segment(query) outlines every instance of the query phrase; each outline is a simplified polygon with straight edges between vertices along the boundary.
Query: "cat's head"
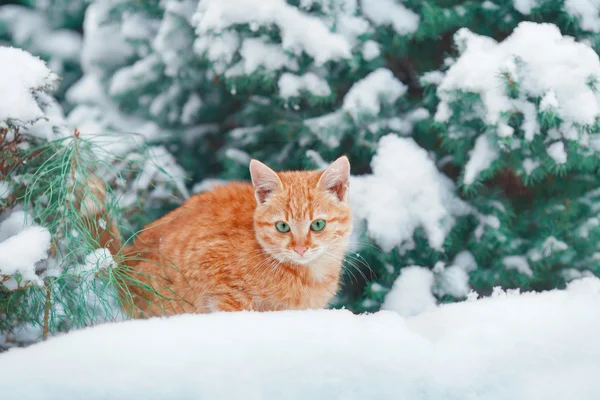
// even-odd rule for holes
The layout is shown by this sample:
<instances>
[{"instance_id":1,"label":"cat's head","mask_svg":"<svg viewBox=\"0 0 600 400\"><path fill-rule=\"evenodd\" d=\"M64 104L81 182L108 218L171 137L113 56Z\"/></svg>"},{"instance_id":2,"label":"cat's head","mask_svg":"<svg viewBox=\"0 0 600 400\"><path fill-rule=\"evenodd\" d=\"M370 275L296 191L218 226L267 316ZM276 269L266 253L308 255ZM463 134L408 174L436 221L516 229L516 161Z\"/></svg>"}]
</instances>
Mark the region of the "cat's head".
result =
<instances>
[{"instance_id":1,"label":"cat's head","mask_svg":"<svg viewBox=\"0 0 600 400\"><path fill-rule=\"evenodd\" d=\"M341 254L346 248L352 228L351 211L348 202L348 194L350 171L350 165L347 157L343 156L339 158L324 171L297 171L277 173L261 162L252 159L250 169L257 205L254 217L254 225L258 241L265 251L278 260L292 262L299 264L307 264L321 257L330 257L334 254Z\"/></svg>"}]
</instances>

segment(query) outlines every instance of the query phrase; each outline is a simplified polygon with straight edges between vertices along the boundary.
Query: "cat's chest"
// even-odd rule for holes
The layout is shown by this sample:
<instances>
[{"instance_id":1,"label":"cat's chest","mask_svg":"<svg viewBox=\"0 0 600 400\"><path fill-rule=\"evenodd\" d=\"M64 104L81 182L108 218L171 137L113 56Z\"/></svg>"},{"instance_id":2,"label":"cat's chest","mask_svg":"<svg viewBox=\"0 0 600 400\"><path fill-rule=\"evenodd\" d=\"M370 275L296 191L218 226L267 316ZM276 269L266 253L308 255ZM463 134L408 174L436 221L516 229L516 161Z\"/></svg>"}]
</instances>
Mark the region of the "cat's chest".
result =
<instances>
[{"instance_id":1,"label":"cat's chest","mask_svg":"<svg viewBox=\"0 0 600 400\"><path fill-rule=\"evenodd\" d=\"M300 279L296 276L291 276L287 279L282 280L281 284L277 289L260 294L254 298L254 308L258 311L273 311L291 309L320 309L325 308L336 292L338 288L339 276L338 274L321 275L318 280L313 277Z\"/></svg>"}]
</instances>

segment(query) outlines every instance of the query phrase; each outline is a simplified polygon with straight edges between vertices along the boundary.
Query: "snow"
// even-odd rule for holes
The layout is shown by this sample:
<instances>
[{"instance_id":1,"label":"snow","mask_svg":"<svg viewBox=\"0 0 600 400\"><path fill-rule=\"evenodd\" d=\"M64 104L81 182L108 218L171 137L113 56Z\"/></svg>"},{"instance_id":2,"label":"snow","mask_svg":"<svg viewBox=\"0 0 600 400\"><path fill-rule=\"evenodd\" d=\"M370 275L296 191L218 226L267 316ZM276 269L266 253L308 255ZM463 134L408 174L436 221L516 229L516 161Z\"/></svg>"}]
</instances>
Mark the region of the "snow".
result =
<instances>
[{"instance_id":1,"label":"snow","mask_svg":"<svg viewBox=\"0 0 600 400\"><path fill-rule=\"evenodd\" d=\"M176 77L189 61L188 57L181 54L189 54L189 50L193 45L194 38L193 31L190 26L183 27L181 20L190 18L193 14L196 6L196 2L188 0L182 2L170 0L163 2L165 12L159 28L153 41L152 46L160 56L165 66L165 75L173 77Z\"/></svg>"},{"instance_id":2,"label":"snow","mask_svg":"<svg viewBox=\"0 0 600 400\"><path fill-rule=\"evenodd\" d=\"M102 88L101 77L95 73L86 71L83 77L68 89L66 93L67 100L73 104L78 104L69 114L67 120L70 125L78 127L82 136L94 142L104 151L96 155L102 159L113 159L129 152L133 149L139 149L141 139L148 141L157 137L162 130L153 122L122 113L118 108L107 96ZM118 132L118 134L110 135L111 132Z\"/></svg>"},{"instance_id":3,"label":"snow","mask_svg":"<svg viewBox=\"0 0 600 400\"><path fill-rule=\"evenodd\" d=\"M212 68L218 73L224 73L229 65L238 49L240 42L238 35L234 32L223 32L222 34L215 36L204 35L197 38L194 43L194 51L198 54L205 56L213 63Z\"/></svg>"},{"instance_id":4,"label":"snow","mask_svg":"<svg viewBox=\"0 0 600 400\"><path fill-rule=\"evenodd\" d=\"M120 31L118 21L112 22L108 15L112 6L111 2L95 2L89 5L86 10L83 28L84 32L83 45L81 55L81 62L82 68L86 73L90 73L94 72L101 73L103 68L108 69L126 64L126 61L135 53L133 45L129 43Z\"/></svg>"},{"instance_id":5,"label":"snow","mask_svg":"<svg viewBox=\"0 0 600 400\"><path fill-rule=\"evenodd\" d=\"M78 62L81 50L82 38L78 33L65 29L53 29L42 12L22 6L9 4L0 7L0 19L4 32L10 36L15 46L22 47L35 54L43 54L50 58L49 64L53 66L52 70L59 74L63 72L64 62Z\"/></svg>"},{"instance_id":6,"label":"snow","mask_svg":"<svg viewBox=\"0 0 600 400\"><path fill-rule=\"evenodd\" d=\"M295 71L298 67L297 62L284 52L280 45L269 43L266 38L248 38L243 41L240 51L242 58L241 65L243 66L239 72L246 74L250 74L255 72L260 66L269 71L274 71L284 68L284 67Z\"/></svg>"},{"instance_id":7,"label":"snow","mask_svg":"<svg viewBox=\"0 0 600 400\"><path fill-rule=\"evenodd\" d=\"M42 60L20 49L0 46L0 83L0 93L5 94L0 97L0 127L6 126L6 121L10 120L19 125L29 124L43 117L44 113L38 104L33 94L34 91L46 91L53 90L59 78L48 69Z\"/></svg>"},{"instance_id":8,"label":"snow","mask_svg":"<svg viewBox=\"0 0 600 400\"><path fill-rule=\"evenodd\" d=\"M288 4L283 0L230 0L226 2L219 0L205 0L199 3L198 8L193 20L196 25L196 33L201 37L208 34L218 34L238 24L254 24L267 25L276 24L280 31L283 49L298 55L303 51L314 59L318 66L328 61L340 59L347 59L351 57L351 45L342 35L330 32L321 20L311 16Z\"/></svg>"},{"instance_id":9,"label":"snow","mask_svg":"<svg viewBox=\"0 0 600 400\"><path fill-rule=\"evenodd\" d=\"M203 104L202 99L200 95L196 93L192 93L187 101L184 105L182 109L181 116L181 123L188 125L193 123L195 118L200 111Z\"/></svg>"},{"instance_id":10,"label":"snow","mask_svg":"<svg viewBox=\"0 0 600 400\"><path fill-rule=\"evenodd\" d=\"M464 184L468 185L472 184L480 173L491 165L499 156L499 152L486 134L483 134L477 138L473 150L471 151L469 160L465 166L463 181Z\"/></svg>"},{"instance_id":11,"label":"snow","mask_svg":"<svg viewBox=\"0 0 600 400\"><path fill-rule=\"evenodd\" d=\"M110 84L109 93L112 96L121 96L143 88L151 82L157 82L162 76L162 64L157 54L152 54L139 60L130 66L124 67L118 70L113 76Z\"/></svg>"},{"instance_id":12,"label":"snow","mask_svg":"<svg viewBox=\"0 0 600 400\"><path fill-rule=\"evenodd\" d=\"M371 162L372 175L352 176L349 197L356 219L366 221L367 232L386 252L412 238L415 229L419 227L423 228L431 246L436 249L441 249L446 235L453 224L453 216L466 212L465 207L454 195L455 188L448 178L441 175L425 150L420 147L410 138L402 138L392 134L380 138L377 151Z\"/></svg>"},{"instance_id":13,"label":"snow","mask_svg":"<svg viewBox=\"0 0 600 400\"><path fill-rule=\"evenodd\" d=\"M283 73L278 82L279 94L282 98L296 97L300 95L301 91L306 91L315 96L325 97L331 95L331 90L326 80L311 72L309 72L301 76L289 73Z\"/></svg>"},{"instance_id":14,"label":"snow","mask_svg":"<svg viewBox=\"0 0 600 400\"><path fill-rule=\"evenodd\" d=\"M557 109L559 108L559 104L558 100L554 91L550 90L545 94L540 103L540 110L543 111L549 111L553 109Z\"/></svg>"},{"instance_id":15,"label":"snow","mask_svg":"<svg viewBox=\"0 0 600 400\"><path fill-rule=\"evenodd\" d=\"M556 142L547 147L547 152L550 157L558 164L563 164L567 162L567 156L563 142Z\"/></svg>"},{"instance_id":16,"label":"snow","mask_svg":"<svg viewBox=\"0 0 600 400\"><path fill-rule=\"evenodd\" d=\"M89 253L85 258L84 263L76 267L74 273L79 276L89 280L94 278L96 273L102 270L113 267L116 264L109 250L105 248L99 248Z\"/></svg>"},{"instance_id":17,"label":"snow","mask_svg":"<svg viewBox=\"0 0 600 400\"><path fill-rule=\"evenodd\" d=\"M405 94L407 90L406 86L396 78L390 70L383 68L379 68L368 75L364 78L353 85L344 98L343 103L343 110L357 119L362 115L378 115L381 109L382 103L387 102L392 103Z\"/></svg>"},{"instance_id":18,"label":"snow","mask_svg":"<svg viewBox=\"0 0 600 400\"><path fill-rule=\"evenodd\" d=\"M472 253L466 250L463 250L456 255L453 261L453 265L460 267L467 272L473 271L477 269L477 263Z\"/></svg>"},{"instance_id":19,"label":"snow","mask_svg":"<svg viewBox=\"0 0 600 400\"><path fill-rule=\"evenodd\" d=\"M363 45L362 51L363 55L363 58L368 61L372 60L380 55L380 51L378 43L372 40L367 40Z\"/></svg>"},{"instance_id":20,"label":"snow","mask_svg":"<svg viewBox=\"0 0 600 400\"><path fill-rule=\"evenodd\" d=\"M10 185L9 185L8 181L2 180L4 181L0 181L0 200L2 200L7 199L10 195L12 190Z\"/></svg>"},{"instance_id":21,"label":"snow","mask_svg":"<svg viewBox=\"0 0 600 400\"><path fill-rule=\"evenodd\" d=\"M580 25L582 29L596 33L600 33L600 0L565 0L564 4L564 8L567 13L578 18Z\"/></svg>"},{"instance_id":22,"label":"snow","mask_svg":"<svg viewBox=\"0 0 600 400\"><path fill-rule=\"evenodd\" d=\"M560 252L564 251L568 249L568 245L564 242L559 240L553 236L551 236L546 239L542 245L542 253L544 257L548 257L552 255L552 254L556 252Z\"/></svg>"},{"instance_id":23,"label":"snow","mask_svg":"<svg viewBox=\"0 0 600 400\"><path fill-rule=\"evenodd\" d=\"M309 128L311 132L330 148L335 148L339 146L343 135L344 117L342 110L339 110L334 112L322 115L318 117L306 119L304 120L303 124Z\"/></svg>"},{"instance_id":24,"label":"snow","mask_svg":"<svg viewBox=\"0 0 600 400\"><path fill-rule=\"evenodd\" d=\"M19 286L23 286L29 283L39 285L43 284L42 280L36 275L36 263L37 263L47 258L51 242L50 243L51 236L47 229L31 223L30 218L24 211L13 211L5 220L0 223L0 260L2 260L0 267L0 288L5 288L9 290L17 289L18 284L14 278L16 274L21 274L21 280ZM8 278L12 278L6 281L1 278Z\"/></svg>"},{"instance_id":25,"label":"snow","mask_svg":"<svg viewBox=\"0 0 600 400\"><path fill-rule=\"evenodd\" d=\"M511 270L516 270L521 273L526 275L529 277L533 277L534 275L525 256L508 256L501 259L506 269Z\"/></svg>"},{"instance_id":26,"label":"snow","mask_svg":"<svg viewBox=\"0 0 600 400\"><path fill-rule=\"evenodd\" d=\"M142 397L146 399L307 399L400 399L423 400L440 399L487 400L537 399L560 400L564 399L593 400L600 397L600 344L597 339L600 334L600 281L596 278L584 278L570 283L567 289L536 294L495 291L493 297L440 306L413 317L403 317L394 312L384 311L368 315L354 315L345 310L221 313L109 323L71 333L25 348L12 349L0 356L0 375L3 379L3 399L128 399Z\"/></svg>"},{"instance_id":27,"label":"snow","mask_svg":"<svg viewBox=\"0 0 600 400\"><path fill-rule=\"evenodd\" d=\"M529 175L541 164L537 161L533 161L533 160L529 158L525 158L523 161L523 167L527 175Z\"/></svg>"},{"instance_id":28,"label":"snow","mask_svg":"<svg viewBox=\"0 0 600 400\"><path fill-rule=\"evenodd\" d=\"M151 184L156 185L161 185L173 184L184 198L189 198L189 193L184 182L186 174L182 167L177 164L175 158L167 150L164 146L154 146L148 149L148 154L140 173L133 185L139 190L143 190L151 187Z\"/></svg>"},{"instance_id":29,"label":"snow","mask_svg":"<svg viewBox=\"0 0 600 400\"><path fill-rule=\"evenodd\" d=\"M409 266L402 269L399 277L396 279L392 288L386 296L381 308L384 310L396 311L399 315L406 317L414 316L435 308L436 304L436 300L432 293L434 278L432 271L427 268L416 266Z\"/></svg>"},{"instance_id":30,"label":"snow","mask_svg":"<svg viewBox=\"0 0 600 400\"><path fill-rule=\"evenodd\" d=\"M456 299L461 299L466 298L471 291L469 283L469 276L466 269L459 265L453 265L446 267L442 265L434 267L435 281L433 291L437 296L442 297L448 295Z\"/></svg>"},{"instance_id":31,"label":"snow","mask_svg":"<svg viewBox=\"0 0 600 400\"><path fill-rule=\"evenodd\" d=\"M517 111L525 115L523 128L527 140L531 141L541 131L536 121L535 105L531 99L545 98L544 106L561 105L555 110L564 122L559 129L561 134L566 135L573 125L592 126L600 113L600 94L589 86L590 80L600 76L600 60L595 51L587 45L576 42L571 37L563 36L557 27L551 24L540 24L529 22L521 22L510 36L500 43L488 37L477 35L462 27L455 35L455 41L461 54L454 64L450 66L436 92L441 100L436 117L436 121L447 122L452 115L449 106L462 92L479 93L483 105L477 113L488 125L495 126L506 124L505 115ZM516 100L509 97L506 88L508 79L518 84L519 96Z\"/></svg>"},{"instance_id":32,"label":"snow","mask_svg":"<svg viewBox=\"0 0 600 400\"><path fill-rule=\"evenodd\" d=\"M361 0L362 10L364 14L374 23L380 25L391 25L397 33L404 35L412 33L417 30L419 23L419 17L417 14L403 6L400 2L393 0Z\"/></svg>"},{"instance_id":33,"label":"snow","mask_svg":"<svg viewBox=\"0 0 600 400\"><path fill-rule=\"evenodd\" d=\"M525 15L529 15L534 7L538 5L536 0L513 0L513 4L516 10Z\"/></svg>"}]
</instances>

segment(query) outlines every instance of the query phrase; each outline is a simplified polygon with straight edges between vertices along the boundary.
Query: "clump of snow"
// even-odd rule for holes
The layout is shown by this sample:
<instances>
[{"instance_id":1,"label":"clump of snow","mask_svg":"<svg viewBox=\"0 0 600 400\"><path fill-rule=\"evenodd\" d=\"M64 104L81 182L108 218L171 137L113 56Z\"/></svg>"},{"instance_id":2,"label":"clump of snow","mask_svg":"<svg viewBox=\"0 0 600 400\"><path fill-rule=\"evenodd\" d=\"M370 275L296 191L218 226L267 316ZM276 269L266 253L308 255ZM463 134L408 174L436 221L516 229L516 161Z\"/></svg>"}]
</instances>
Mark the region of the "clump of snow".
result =
<instances>
[{"instance_id":1,"label":"clump of snow","mask_svg":"<svg viewBox=\"0 0 600 400\"><path fill-rule=\"evenodd\" d=\"M547 152L550 157L558 164L563 164L567 162L567 156L563 142L556 142L547 147Z\"/></svg>"},{"instance_id":2,"label":"clump of snow","mask_svg":"<svg viewBox=\"0 0 600 400\"><path fill-rule=\"evenodd\" d=\"M58 80L57 76L48 69L45 62L21 49L0 46L0 91L0 127L7 127L7 120L18 125L30 124L45 116L35 97L33 92L53 91Z\"/></svg>"},{"instance_id":3,"label":"clump of snow","mask_svg":"<svg viewBox=\"0 0 600 400\"><path fill-rule=\"evenodd\" d=\"M85 258L84 263L76 267L75 274L86 279L93 279L96 273L106 269L114 267L116 264L109 250L105 248L99 248L89 253Z\"/></svg>"},{"instance_id":4,"label":"clump of snow","mask_svg":"<svg viewBox=\"0 0 600 400\"><path fill-rule=\"evenodd\" d=\"M81 51L82 37L76 32L65 29L56 29L50 25L49 21L41 10L18 5L3 4L0 10L0 23L3 27L3 37L9 36L16 47L22 47L35 54L44 54L49 60L48 64L53 71L59 75L64 72L66 62L78 62Z\"/></svg>"},{"instance_id":5,"label":"clump of snow","mask_svg":"<svg viewBox=\"0 0 600 400\"><path fill-rule=\"evenodd\" d=\"M303 51L314 59L316 64L322 64L328 61L339 59L346 59L351 57L351 45L342 35L330 32L321 20L311 16L288 4L283 0L206 0L200 2L196 13L193 19L196 26L196 32L200 37L211 34L219 34L238 24L269 25L274 24L280 29L283 49L298 55Z\"/></svg>"},{"instance_id":6,"label":"clump of snow","mask_svg":"<svg viewBox=\"0 0 600 400\"><path fill-rule=\"evenodd\" d=\"M377 153L371 161L373 175L353 176L351 180L350 199L356 217L360 220L365 220L368 233L386 252L412 238L415 228L423 227L432 248L441 249L446 235L453 224L453 213L465 212L463 205L454 195L454 186L437 169L425 150L420 147L410 138L402 138L395 135L386 135L379 140Z\"/></svg>"},{"instance_id":7,"label":"clump of snow","mask_svg":"<svg viewBox=\"0 0 600 400\"><path fill-rule=\"evenodd\" d=\"M534 161L530 158L525 158L523 161L523 167L527 175L529 175L541 164L537 161Z\"/></svg>"},{"instance_id":8,"label":"clump of snow","mask_svg":"<svg viewBox=\"0 0 600 400\"><path fill-rule=\"evenodd\" d=\"M416 31L418 27L420 19L418 15L401 4L397 1L391 0L361 0L362 11L373 23L380 25L391 25L395 31L402 35L410 34Z\"/></svg>"},{"instance_id":9,"label":"clump of snow","mask_svg":"<svg viewBox=\"0 0 600 400\"><path fill-rule=\"evenodd\" d=\"M153 48L160 56L165 65L165 75L176 77L181 69L184 68L189 58L182 56L182 53L189 53L189 49L193 46L194 36L193 31L190 26L183 27L181 21L183 19L189 23L197 4L192 1L181 1L166 0L161 3L165 10L160 26L152 43ZM141 21L143 26L152 26L146 21ZM123 28L129 27L130 23L123 23Z\"/></svg>"},{"instance_id":10,"label":"clump of snow","mask_svg":"<svg viewBox=\"0 0 600 400\"><path fill-rule=\"evenodd\" d=\"M128 399L142 397L148 400L186 398L219 399L361 399L368 398L426 400L436 399L493 400L524 399L567 399L590 400L600 398L600 342L600 279L585 278L570 283L567 289L538 293L496 293L494 297L441 306L414 317L405 318L393 312L384 311L368 315L355 315L345 310L219 313L204 315L187 315L106 324L60 336L30 347L12 349L0 357L0 374L3 378L2 396L8 399L39 399L94 398ZM53 368L47 368L51 359Z\"/></svg>"},{"instance_id":11,"label":"clump of snow","mask_svg":"<svg viewBox=\"0 0 600 400\"><path fill-rule=\"evenodd\" d=\"M15 275L20 274L21 276L20 287L30 283L38 285L44 284L36 273L36 264L41 261L47 258L51 243L51 237L49 231L45 228L31 223L30 218L24 211L13 211L0 225L0 286L10 290L16 289L17 283L14 279ZM6 281L2 278L14 278Z\"/></svg>"},{"instance_id":12,"label":"clump of snow","mask_svg":"<svg viewBox=\"0 0 600 400\"><path fill-rule=\"evenodd\" d=\"M553 253L557 252L561 252L567 250L569 246L565 242L558 240L555 236L551 236L546 239L542 245L542 253L544 257L550 257Z\"/></svg>"},{"instance_id":13,"label":"clump of snow","mask_svg":"<svg viewBox=\"0 0 600 400\"><path fill-rule=\"evenodd\" d=\"M523 114L523 122L519 128L524 132L525 141L531 141L542 132L537 120L538 113L551 110L563 121L550 135L554 139L580 140L583 147L589 148L587 133L580 138L574 133L575 127L591 128L600 114L600 94L591 87L590 82L600 77L600 60L598 54L586 44L575 42L573 38L562 35L558 28L551 24L540 24L529 22L521 22L510 36L500 43L491 38L477 35L465 28L460 29L455 35L456 44L461 54L450 67L436 90L440 101L435 117L438 122L449 122L454 112L454 102L466 93L476 93L481 100L469 118L480 118L502 138L513 136L514 128L508 126L507 116L516 113ZM548 146L548 153L559 164L567 162L563 144L556 143ZM512 98L507 88L511 85L517 88L517 98ZM476 173L467 174L466 182L472 182L481 168L476 168ZM511 148L518 148L522 145L519 138ZM490 146L478 141L481 146L489 149ZM537 101L542 102L538 108Z\"/></svg>"},{"instance_id":14,"label":"clump of snow","mask_svg":"<svg viewBox=\"0 0 600 400\"><path fill-rule=\"evenodd\" d=\"M441 264L434 267L435 281L433 291L436 295L442 297L446 295L452 296L456 299L461 299L466 298L471 291L468 272L462 265L452 265L447 267Z\"/></svg>"},{"instance_id":15,"label":"clump of snow","mask_svg":"<svg viewBox=\"0 0 600 400\"><path fill-rule=\"evenodd\" d=\"M112 2L93 2L86 10L83 29L84 30L83 43L81 54L81 61L82 69L87 73L95 72L101 73L103 67L108 69L126 64L126 60L136 53L133 44L129 43L120 28L118 21L108 17L113 5Z\"/></svg>"},{"instance_id":16,"label":"clump of snow","mask_svg":"<svg viewBox=\"0 0 600 400\"><path fill-rule=\"evenodd\" d=\"M331 148L335 148L339 146L344 132L344 115L341 109L340 110L317 117L304 120L304 125L306 125L314 135L318 137L321 141Z\"/></svg>"},{"instance_id":17,"label":"clump of snow","mask_svg":"<svg viewBox=\"0 0 600 400\"><path fill-rule=\"evenodd\" d=\"M427 268L416 266L410 266L402 269L399 277L396 279L392 288L385 298L381 309L395 311L400 315L406 317L417 315L436 307L436 300L432 293L434 278L432 271Z\"/></svg>"},{"instance_id":18,"label":"clump of snow","mask_svg":"<svg viewBox=\"0 0 600 400\"><path fill-rule=\"evenodd\" d=\"M515 270L530 277L533 277L533 272L525 256L508 256L501 259L506 269L511 270Z\"/></svg>"},{"instance_id":19,"label":"clump of snow","mask_svg":"<svg viewBox=\"0 0 600 400\"><path fill-rule=\"evenodd\" d=\"M372 40L369 40L364 43L362 48L363 58L368 61L369 61L379 56L381 52L380 51L378 43Z\"/></svg>"},{"instance_id":20,"label":"clump of snow","mask_svg":"<svg viewBox=\"0 0 600 400\"><path fill-rule=\"evenodd\" d=\"M208 58L213 64L215 72L220 73L224 73L234 56L240 44L239 36L234 32L227 31L215 36L209 35L203 35L197 38L194 43L194 50L195 52Z\"/></svg>"},{"instance_id":21,"label":"clump of snow","mask_svg":"<svg viewBox=\"0 0 600 400\"><path fill-rule=\"evenodd\" d=\"M301 76L289 73L283 73L278 82L279 94L282 98L296 97L300 95L301 91L308 91L313 95L323 97L331 95L331 90L326 80L311 72L309 72Z\"/></svg>"},{"instance_id":22,"label":"clump of snow","mask_svg":"<svg viewBox=\"0 0 600 400\"><path fill-rule=\"evenodd\" d=\"M181 116L181 122L187 125L191 124L196 116L200 111L203 104L202 99L200 95L196 93L192 93L187 101L184 105L182 109Z\"/></svg>"},{"instance_id":23,"label":"clump of snow","mask_svg":"<svg viewBox=\"0 0 600 400\"><path fill-rule=\"evenodd\" d=\"M468 185L472 184L480 173L491 165L499 156L499 152L493 143L485 133L477 138L474 148L471 152L469 160L465 166L463 181L464 184Z\"/></svg>"},{"instance_id":24,"label":"clump of snow","mask_svg":"<svg viewBox=\"0 0 600 400\"><path fill-rule=\"evenodd\" d=\"M537 0L513 0L513 4L516 10L525 15L529 15L534 7L537 5Z\"/></svg>"},{"instance_id":25,"label":"clump of snow","mask_svg":"<svg viewBox=\"0 0 600 400\"><path fill-rule=\"evenodd\" d=\"M116 72L112 78L109 90L109 94L113 96L118 96L135 90L148 85L148 82L156 82L162 77L162 64L157 54L152 54L134 63L133 65L122 68Z\"/></svg>"},{"instance_id":26,"label":"clump of snow","mask_svg":"<svg viewBox=\"0 0 600 400\"><path fill-rule=\"evenodd\" d=\"M242 43L240 54L242 57L241 68L232 67L236 70L238 69L245 74L250 74L254 72L260 67L270 70L277 70L285 67L294 70L298 68L297 62L284 52L280 45L268 43L266 39L260 38L246 38Z\"/></svg>"},{"instance_id":27,"label":"clump of snow","mask_svg":"<svg viewBox=\"0 0 600 400\"><path fill-rule=\"evenodd\" d=\"M425 73L421 76L420 80L423 84L427 85L431 84L438 85L443 81L445 75L443 72L439 71L430 71Z\"/></svg>"},{"instance_id":28,"label":"clump of snow","mask_svg":"<svg viewBox=\"0 0 600 400\"><path fill-rule=\"evenodd\" d=\"M387 102L392 103L402 96L406 93L407 87L395 77L390 70L383 68L379 68L368 75L364 78L353 85L344 98L343 103L343 110L350 114L356 119L361 115L378 115L381 109L382 103Z\"/></svg>"},{"instance_id":29,"label":"clump of snow","mask_svg":"<svg viewBox=\"0 0 600 400\"><path fill-rule=\"evenodd\" d=\"M540 103L540 109L541 111L545 111L559 108L559 103L554 92L555 91L549 90L543 97Z\"/></svg>"},{"instance_id":30,"label":"clump of snow","mask_svg":"<svg viewBox=\"0 0 600 400\"><path fill-rule=\"evenodd\" d=\"M564 8L567 13L578 18L581 28L585 30L597 33L600 33L600 1L596 0L565 0L564 4Z\"/></svg>"},{"instance_id":31,"label":"clump of snow","mask_svg":"<svg viewBox=\"0 0 600 400\"><path fill-rule=\"evenodd\" d=\"M472 253L466 250L463 250L456 255L453 261L453 265L461 267L463 269L467 272L473 271L477 269L477 263Z\"/></svg>"}]
</instances>

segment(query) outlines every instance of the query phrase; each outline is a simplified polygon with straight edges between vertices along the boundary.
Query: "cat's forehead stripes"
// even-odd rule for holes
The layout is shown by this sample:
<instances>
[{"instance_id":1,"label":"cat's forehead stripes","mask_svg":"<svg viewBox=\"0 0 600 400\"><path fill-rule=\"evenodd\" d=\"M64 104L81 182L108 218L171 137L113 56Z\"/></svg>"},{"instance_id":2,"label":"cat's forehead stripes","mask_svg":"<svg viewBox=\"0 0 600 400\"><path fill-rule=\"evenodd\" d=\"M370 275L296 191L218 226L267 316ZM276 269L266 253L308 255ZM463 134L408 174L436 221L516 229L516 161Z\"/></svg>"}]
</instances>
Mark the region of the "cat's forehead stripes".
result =
<instances>
[{"instance_id":1,"label":"cat's forehead stripes","mask_svg":"<svg viewBox=\"0 0 600 400\"><path fill-rule=\"evenodd\" d=\"M317 194L317 185L320 172L316 171L309 174L304 173L300 174L293 172L284 172L279 174L281 180L284 188L286 201L284 205L287 220L308 220L312 219L315 211L315 198Z\"/></svg>"}]
</instances>

